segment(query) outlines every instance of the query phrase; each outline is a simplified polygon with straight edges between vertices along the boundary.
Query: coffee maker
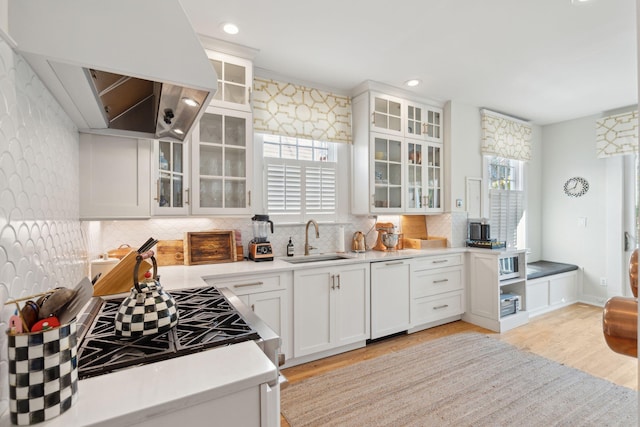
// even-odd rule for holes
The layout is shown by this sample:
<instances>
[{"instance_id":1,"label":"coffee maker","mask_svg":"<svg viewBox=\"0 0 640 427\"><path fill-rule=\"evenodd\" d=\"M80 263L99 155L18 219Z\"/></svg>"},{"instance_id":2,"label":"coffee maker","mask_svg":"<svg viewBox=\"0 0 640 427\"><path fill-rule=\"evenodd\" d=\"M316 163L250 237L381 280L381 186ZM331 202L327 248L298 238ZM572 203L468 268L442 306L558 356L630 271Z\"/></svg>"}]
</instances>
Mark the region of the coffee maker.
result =
<instances>
[{"instance_id":1,"label":"coffee maker","mask_svg":"<svg viewBox=\"0 0 640 427\"><path fill-rule=\"evenodd\" d=\"M268 215L254 215L252 222L253 232L254 236L249 245L249 259L256 261L271 261L274 259L273 254L273 249L271 244L267 239L269 228L271 233L273 233L273 222L270 220Z\"/></svg>"}]
</instances>

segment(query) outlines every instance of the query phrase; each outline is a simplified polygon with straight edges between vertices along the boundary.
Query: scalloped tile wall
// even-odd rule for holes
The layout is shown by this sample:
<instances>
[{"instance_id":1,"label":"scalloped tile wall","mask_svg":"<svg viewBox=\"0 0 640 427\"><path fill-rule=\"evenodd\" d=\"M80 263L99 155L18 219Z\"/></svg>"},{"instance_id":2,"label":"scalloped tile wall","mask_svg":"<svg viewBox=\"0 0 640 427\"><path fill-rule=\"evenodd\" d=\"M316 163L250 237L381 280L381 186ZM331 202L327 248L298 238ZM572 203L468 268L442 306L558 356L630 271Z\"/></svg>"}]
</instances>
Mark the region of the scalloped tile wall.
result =
<instances>
[{"instance_id":1,"label":"scalloped tile wall","mask_svg":"<svg viewBox=\"0 0 640 427\"><path fill-rule=\"evenodd\" d=\"M5 333L10 316L16 308L3 305L8 300L34 294L59 286L74 286L86 272L86 250L79 220L78 130L23 58L0 37L0 315L0 413L7 409L8 401L7 362L7 342Z\"/></svg>"}]
</instances>

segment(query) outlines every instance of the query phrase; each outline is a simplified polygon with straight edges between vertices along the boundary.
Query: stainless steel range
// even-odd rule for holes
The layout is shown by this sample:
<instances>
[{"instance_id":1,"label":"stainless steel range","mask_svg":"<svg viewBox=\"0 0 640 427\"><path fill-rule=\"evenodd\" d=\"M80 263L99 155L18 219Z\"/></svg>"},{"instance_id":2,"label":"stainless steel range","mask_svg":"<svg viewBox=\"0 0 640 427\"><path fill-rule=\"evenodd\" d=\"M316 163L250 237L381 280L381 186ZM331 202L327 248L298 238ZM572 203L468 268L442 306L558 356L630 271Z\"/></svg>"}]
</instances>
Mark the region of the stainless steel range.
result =
<instances>
[{"instance_id":1,"label":"stainless steel range","mask_svg":"<svg viewBox=\"0 0 640 427\"><path fill-rule=\"evenodd\" d=\"M104 374L118 370L207 350L219 346L229 345L249 340L254 340L277 368L280 339L271 329L232 293L226 288L219 289L211 286L207 287L176 290L170 292L176 301L179 315L178 325L166 333L150 336L130 338L116 336L114 323L115 315L123 298L104 299L95 297L79 327L78 371L80 379Z\"/></svg>"}]
</instances>

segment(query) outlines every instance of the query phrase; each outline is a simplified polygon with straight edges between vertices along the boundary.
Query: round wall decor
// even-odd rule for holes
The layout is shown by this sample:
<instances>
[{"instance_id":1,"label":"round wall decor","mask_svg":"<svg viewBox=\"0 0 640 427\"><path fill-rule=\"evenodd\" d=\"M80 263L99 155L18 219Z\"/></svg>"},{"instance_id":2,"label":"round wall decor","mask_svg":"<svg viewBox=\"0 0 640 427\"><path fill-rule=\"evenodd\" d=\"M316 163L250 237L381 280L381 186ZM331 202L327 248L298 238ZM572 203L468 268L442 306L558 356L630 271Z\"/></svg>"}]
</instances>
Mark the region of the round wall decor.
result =
<instances>
[{"instance_id":1,"label":"round wall decor","mask_svg":"<svg viewBox=\"0 0 640 427\"><path fill-rule=\"evenodd\" d=\"M564 191L567 196L572 197L580 197L584 195L588 191L589 187L589 183L585 178L579 177L572 177L567 180L564 185Z\"/></svg>"}]
</instances>

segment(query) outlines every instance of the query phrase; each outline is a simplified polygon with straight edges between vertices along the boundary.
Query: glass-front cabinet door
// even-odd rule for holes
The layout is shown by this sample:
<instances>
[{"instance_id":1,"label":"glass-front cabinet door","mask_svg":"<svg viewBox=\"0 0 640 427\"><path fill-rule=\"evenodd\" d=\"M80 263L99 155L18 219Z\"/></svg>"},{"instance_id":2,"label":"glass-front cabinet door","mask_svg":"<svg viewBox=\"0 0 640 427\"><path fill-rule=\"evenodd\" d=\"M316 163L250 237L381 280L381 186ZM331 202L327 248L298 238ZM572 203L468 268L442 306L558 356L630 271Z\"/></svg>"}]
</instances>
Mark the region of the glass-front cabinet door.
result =
<instances>
[{"instance_id":1,"label":"glass-front cabinet door","mask_svg":"<svg viewBox=\"0 0 640 427\"><path fill-rule=\"evenodd\" d=\"M207 51L207 55L215 70L218 76L218 89L211 102L212 105L220 106L226 108L238 109L246 111L251 111L251 107L250 100L253 81L253 74L251 61L212 51Z\"/></svg>"},{"instance_id":2,"label":"glass-front cabinet door","mask_svg":"<svg viewBox=\"0 0 640 427\"><path fill-rule=\"evenodd\" d=\"M194 130L192 163L194 191L192 195L193 201L192 214L223 214L248 213L251 203L251 163L252 153L251 146L252 131L251 114L214 107L209 107Z\"/></svg>"},{"instance_id":3,"label":"glass-front cabinet door","mask_svg":"<svg viewBox=\"0 0 640 427\"><path fill-rule=\"evenodd\" d=\"M403 121L402 110L403 100L382 94L372 93L370 98L371 112L371 125L370 130L399 136L403 136Z\"/></svg>"},{"instance_id":4,"label":"glass-front cabinet door","mask_svg":"<svg viewBox=\"0 0 640 427\"><path fill-rule=\"evenodd\" d=\"M405 136L416 139L421 139L436 142L442 142L442 110L438 108L409 102L406 102Z\"/></svg>"},{"instance_id":5,"label":"glass-front cabinet door","mask_svg":"<svg viewBox=\"0 0 640 427\"><path fill-rule=\"evenodd\" d=\"M403 181L404 177L403 166L403 146L402 139L389 137L384 135L372 134L372 150L374 154L372 161L372 170L374 175L370 181L374 183L372 187L373 201L372 212L401 212L403 209Z\"/></svg>"},{"instance_id":6,"label":"glass-front cabinet door","mask_svg":"<svg viewBox=\"0 0 640 427\"><path fill-rule=\"evenodd\" d=\"M188 215L189 201L188 174L187 166L188 162L187 143L175 141L156 140L154 143L154 158L153 169L155 173L155 189L152 188L153 200L153 215Z\"/></svg>"},{"instance_id":7,"label":"glass-front cabinet door","mask_svg":"<svg viewBox=\"0 0 640 427\"><path fill-rule=\"evenodd\" d=\"M406 140L407 147L406 154L406 183L405 187L406 195L406 212L432 213L443 211L442 196L442 178L443 174L442 163L442 146L439 144L434 144L412 140Z\"/></svg>"}]
</instances>

